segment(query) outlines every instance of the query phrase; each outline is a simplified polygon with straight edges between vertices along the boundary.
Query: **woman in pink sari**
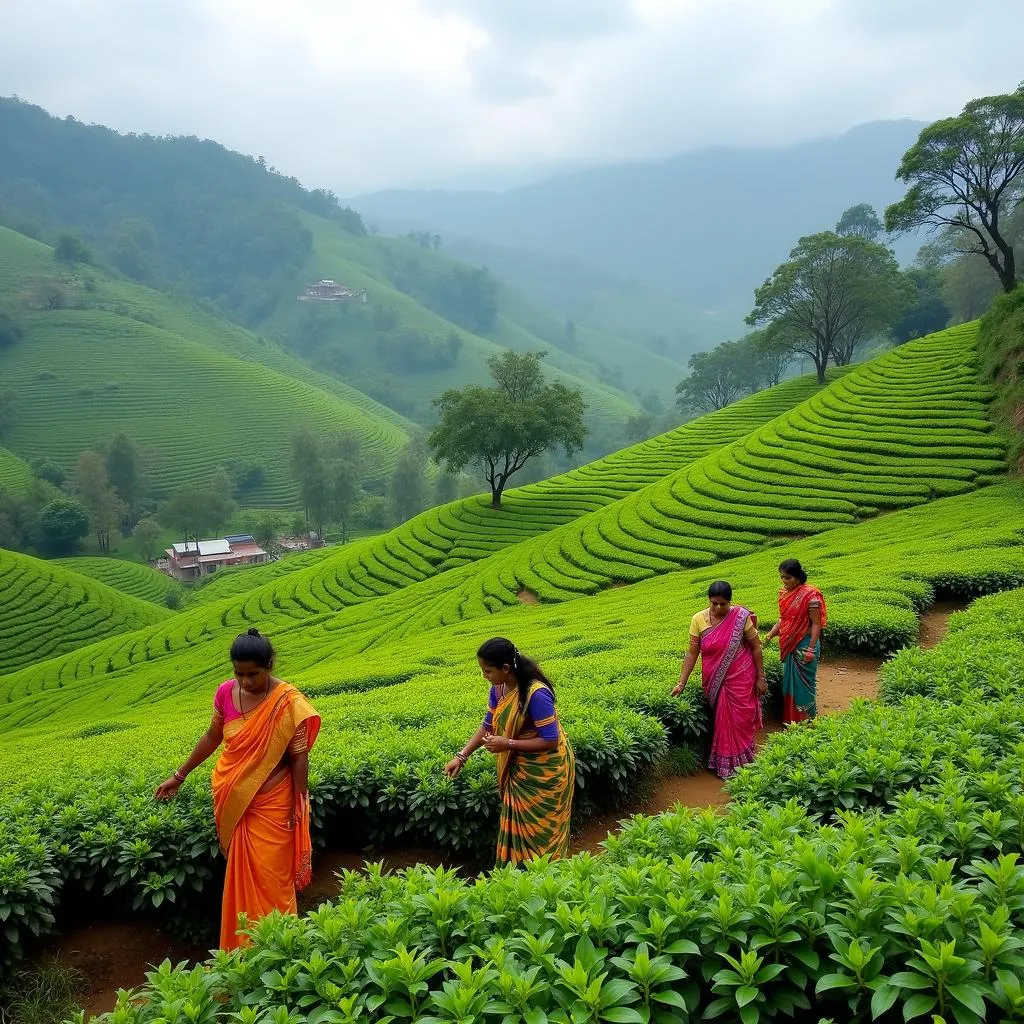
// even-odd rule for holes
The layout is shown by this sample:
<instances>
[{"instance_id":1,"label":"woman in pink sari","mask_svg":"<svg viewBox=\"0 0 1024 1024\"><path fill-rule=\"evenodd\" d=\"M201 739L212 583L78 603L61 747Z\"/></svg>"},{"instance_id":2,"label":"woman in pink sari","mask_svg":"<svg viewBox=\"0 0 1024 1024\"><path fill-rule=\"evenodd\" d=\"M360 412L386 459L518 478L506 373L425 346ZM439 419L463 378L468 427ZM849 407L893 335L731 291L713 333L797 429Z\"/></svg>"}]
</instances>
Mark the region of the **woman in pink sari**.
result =
<instances>
[{"instance_id":1,"label":"woman in pink sari","mask_svg":"<svg viewBox=\"0 0 1024 1024\"><path fill-rule=\"evenodd\" d=\"M712 711L713 733L708 768L722 779L728 778L741 766L753 760L755 751L755 733L762 723L760 698L767 690L760 643L754 616L745 608L731 603L732 589L730 583L719 581L712 584L708 591L709 607L693 616L690 627L690 645L682 666L678 684L672 691L674 696L681 694L700 656L703 688Z\"/></svg>"}]
</instances>

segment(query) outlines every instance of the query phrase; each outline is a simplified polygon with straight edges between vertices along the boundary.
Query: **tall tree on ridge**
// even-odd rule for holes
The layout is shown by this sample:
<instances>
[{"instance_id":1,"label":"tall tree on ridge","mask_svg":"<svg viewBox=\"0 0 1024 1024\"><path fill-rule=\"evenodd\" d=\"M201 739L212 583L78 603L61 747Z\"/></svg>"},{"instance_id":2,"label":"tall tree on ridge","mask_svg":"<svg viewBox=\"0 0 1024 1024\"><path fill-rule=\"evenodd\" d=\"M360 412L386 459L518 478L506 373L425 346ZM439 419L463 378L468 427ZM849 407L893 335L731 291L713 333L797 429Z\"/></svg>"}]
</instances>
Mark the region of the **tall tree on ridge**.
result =
<instances>
[{"instance_id":1,"label":"tall tree on ridge","mask_svg":"<svg viewBox=\"0 0 1024 1024\"><path fill-rule=\"evenodd\" d=\"M1003 229L1003 220L1020 204L1024 194L1024 82L1013 93L979 98L968 102L959 116L940 120L923 129L916 143L905 153L896 176L910 186L903 199L887 208L885 215L886 228L891 232L907 232L921 227L953 229L959 253L981 255L996 274L1004 291L1014 290L1019 279L1014 250Z\"/></svg>"}]
</instances>

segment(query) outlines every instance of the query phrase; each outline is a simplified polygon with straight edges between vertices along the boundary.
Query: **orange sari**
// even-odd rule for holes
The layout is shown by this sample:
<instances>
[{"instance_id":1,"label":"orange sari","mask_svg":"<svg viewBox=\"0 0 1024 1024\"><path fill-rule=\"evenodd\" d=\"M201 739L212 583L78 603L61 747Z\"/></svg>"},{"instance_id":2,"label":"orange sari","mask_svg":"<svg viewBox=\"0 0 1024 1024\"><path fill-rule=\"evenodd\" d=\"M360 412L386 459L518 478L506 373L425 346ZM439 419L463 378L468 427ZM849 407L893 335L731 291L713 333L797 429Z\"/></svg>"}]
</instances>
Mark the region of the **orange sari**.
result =
<instances>
[{"instance_id":1,"label":"orange sari","mask_svg":"<svg viewBox=\"0 0 1024 1024\"><path fill-rule=\"evenodd\" d=\"M224 747L212 774L214 812L220 846L228 861L223 894L220 947L228 951L248 941L237 933L240 912L253 922L276 909L288 913L296 913L296 890L308 886L311 876L311 844L308 799L296 801L290 769L269 791L259 792L281 762L297 729L305 722L307 749L311 749L321 726L319 717L300 691L283 681L247 718L235 718L224 725Z\"/></svg>"}]
</instances>

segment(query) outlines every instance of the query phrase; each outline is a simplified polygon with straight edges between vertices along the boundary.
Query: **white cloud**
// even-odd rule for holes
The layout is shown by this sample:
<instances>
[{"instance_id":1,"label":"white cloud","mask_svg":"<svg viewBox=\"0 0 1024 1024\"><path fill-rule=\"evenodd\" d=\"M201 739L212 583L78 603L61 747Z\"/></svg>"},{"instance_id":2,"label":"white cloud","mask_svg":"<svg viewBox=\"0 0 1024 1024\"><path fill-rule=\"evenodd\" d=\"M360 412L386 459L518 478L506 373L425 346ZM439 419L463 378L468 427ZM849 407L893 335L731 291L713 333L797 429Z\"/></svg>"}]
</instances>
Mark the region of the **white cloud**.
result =
<instances>
[{"instance_id":1,"label":"white cloud","mask_svg":"<svg viewBox=\"0 0 1024 1024\"><path fill-rule=\"evenodd\" d=\"M974 19L952 0L565 0L164 0L142 5L132 0L51 0L45 5L7 2L0 42L0 94L18 94L51 110L125 130L203 135L266 159L311 185L326 185L346 192L535 166L645 158L714 143L783 143L886 117L932 118L956 112L971 96L1012 89L1021 76L1015 50L1024 33L1024 5L1017 0L989 0L986 10L994 31L977 32Z\"/></svg>"}]
</instances>

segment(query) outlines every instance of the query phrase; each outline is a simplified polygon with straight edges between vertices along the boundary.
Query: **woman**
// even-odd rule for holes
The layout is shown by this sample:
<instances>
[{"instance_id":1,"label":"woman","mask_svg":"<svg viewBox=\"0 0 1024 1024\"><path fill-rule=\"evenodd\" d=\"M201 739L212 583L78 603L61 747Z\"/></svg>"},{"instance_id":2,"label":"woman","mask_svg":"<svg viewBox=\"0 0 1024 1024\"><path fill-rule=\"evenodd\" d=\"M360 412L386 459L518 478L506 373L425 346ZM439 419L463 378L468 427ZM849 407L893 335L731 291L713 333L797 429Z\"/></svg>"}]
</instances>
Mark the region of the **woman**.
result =
<instances>
[{"instance_id":1,"label":"woman","mask_svg":"<svg viewBox=\"0 0 1024 1024\"><path fill-rule=\"evenodd\" d=\"M700 656L703 688L713 713L713 733L708 768L724 780L755 758L755 733L762 723L760 696L767 692L760 642L754 618L746 608L731 604L732 590L730 583L718 580L708 589L709 607L693 616L690 625L690 643L673 696L680 696Z\"/></svg>"},{"instance_id":2,"label":"woman","mask_svg":"<svg viewBox=\"0 0 1024 1024\"><path fill-rule=\"evenodd\" d=\"M235 676L218 687L214 700L211 724L183 765L154 792L157 799L172 800L189 773L205 761L224 741L224 748L215 765L212 780L214 811L220 845L228 860L222 902L220 947L228 951L248 941L237 933L240 912L253 922L274 910L296 913L296 890L304 888L311 879L311 851L308 785L308 754L320 729L320 717L296 688L272 675L274 652L270 640L254 628L236 638L229 650Z\"/></svg>"},{"instance_id":3,"label":"woman","mask_svg":"<svg viewBox=\"0 0 1024 1024\"><path fill-rule=\"evenodd\" d=\"M455 778L475 751L482 746L496 756L499 792L502 804L497 847L496 864L518 864L540 856L565 857L569 849L571 808L575 781L575 759L570 743L558 721L552 685L535 661L521 654L508 639L493 638L482 645L476 655L483 676L491 684L487 713L480 728L444 769L450 778Z\"/></svg>"},{"instance_id":4,"label":"woman","mask_svg":"<svg viewBox=\"0 0 1024 1024\"><path fill-rule=\"evenodd\" d=\"M779 619L766 636L766 641L779 636L780 658L783 665L783 724L812 719L816 713L816 675L820 654L820 635L827 622L826 606L821 592L807 583L807 575L797 559L787 559L780 564L779 571L782 587L779 598Z\"/></svg>"}]
</instances>

